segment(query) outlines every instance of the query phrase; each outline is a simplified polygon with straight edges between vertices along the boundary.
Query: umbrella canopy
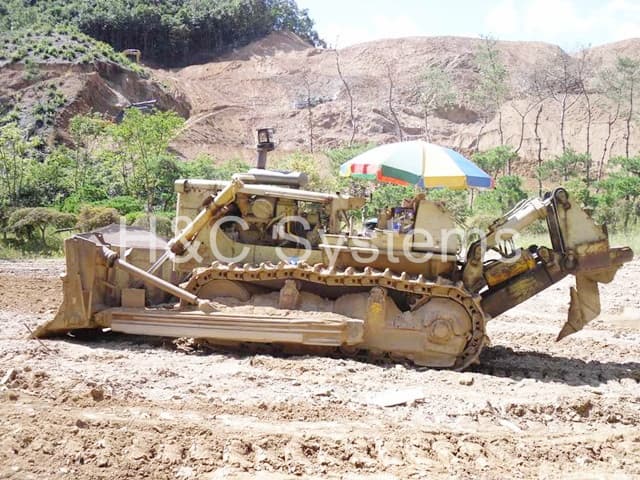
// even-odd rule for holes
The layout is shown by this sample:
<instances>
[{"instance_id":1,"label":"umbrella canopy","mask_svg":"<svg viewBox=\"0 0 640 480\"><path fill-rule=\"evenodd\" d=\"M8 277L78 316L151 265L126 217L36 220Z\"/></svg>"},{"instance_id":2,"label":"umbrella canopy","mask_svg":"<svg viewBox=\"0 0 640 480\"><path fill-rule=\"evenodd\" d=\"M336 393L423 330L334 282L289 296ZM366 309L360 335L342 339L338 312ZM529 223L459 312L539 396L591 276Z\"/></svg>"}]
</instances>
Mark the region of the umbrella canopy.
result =
<instances>
[{"instance_id":1,"label":"umbrella canopy","mask_svg":"<svg viewBox=\"0 0 640 480\"><path fill-rule=\"evenodd\" d=\"M493 180L489 175L468 159L451 149L419 140L387 144L372 149L357 156L341 165L340 170L340 176L373 180L402 185L415 185L426 188L434 188L445 187L453 189L480 188L492 188Z\"/></svg>"}]
</instances>

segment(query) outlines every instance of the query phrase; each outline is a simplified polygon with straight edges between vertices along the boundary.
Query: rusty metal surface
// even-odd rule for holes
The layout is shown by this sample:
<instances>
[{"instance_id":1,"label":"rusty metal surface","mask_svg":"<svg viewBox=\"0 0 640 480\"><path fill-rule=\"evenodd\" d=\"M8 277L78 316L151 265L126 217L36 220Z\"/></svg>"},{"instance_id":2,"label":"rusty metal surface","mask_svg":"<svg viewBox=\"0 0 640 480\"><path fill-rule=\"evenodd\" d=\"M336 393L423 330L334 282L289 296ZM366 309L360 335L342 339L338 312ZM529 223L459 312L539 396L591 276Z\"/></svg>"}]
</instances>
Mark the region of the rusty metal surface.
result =
<instances>
[{"instance_id":1,"label":"rusty metal surface","mask_svg":"<svg viewBox=\"0 0 640 480\"><path fill-rule=\"evenodd\" d=\"M503 262L497 261L487 266L484 270L484 277L488 286L491 287L501 284L518 275L526 272L532 269L536 266L535 260L529 251L521 249L518 253L518 257L512 261L508 262Z\"/></svg>"}]
</instances>

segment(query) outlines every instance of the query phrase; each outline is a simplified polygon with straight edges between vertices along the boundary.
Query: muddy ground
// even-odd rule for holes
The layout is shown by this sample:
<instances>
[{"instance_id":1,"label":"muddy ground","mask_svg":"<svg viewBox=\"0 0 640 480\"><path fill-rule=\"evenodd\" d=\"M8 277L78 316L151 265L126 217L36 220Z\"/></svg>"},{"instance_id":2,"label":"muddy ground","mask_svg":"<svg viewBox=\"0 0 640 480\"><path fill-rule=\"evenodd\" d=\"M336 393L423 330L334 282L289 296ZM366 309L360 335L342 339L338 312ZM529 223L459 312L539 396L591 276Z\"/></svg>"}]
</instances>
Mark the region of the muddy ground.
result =
<instances>
[{"instance_id":1,"label":"muddy ground","mask_svg":"<svg viewBox=\"0 0 640 480\"><path fill-rule=\"evenodd\" d=\"M67 338L42 341L28 340L28 330L51 317L60 300L61 261L0 262L0 479L80 478L279 479L302 477L359 479L454 478L640 478L640 259L620 271L614 283L602 288L603 315L583 331L557 344L554 340L566 315L571 280L566 280L488 324L493 346L483 350L481 364L464 373L423 369L402 363L309 355L279 355L274 350L225 352L187 342L112 335L96 339ZM381 407L394 391L406 404Z\"/></svg>"}]
</instances>

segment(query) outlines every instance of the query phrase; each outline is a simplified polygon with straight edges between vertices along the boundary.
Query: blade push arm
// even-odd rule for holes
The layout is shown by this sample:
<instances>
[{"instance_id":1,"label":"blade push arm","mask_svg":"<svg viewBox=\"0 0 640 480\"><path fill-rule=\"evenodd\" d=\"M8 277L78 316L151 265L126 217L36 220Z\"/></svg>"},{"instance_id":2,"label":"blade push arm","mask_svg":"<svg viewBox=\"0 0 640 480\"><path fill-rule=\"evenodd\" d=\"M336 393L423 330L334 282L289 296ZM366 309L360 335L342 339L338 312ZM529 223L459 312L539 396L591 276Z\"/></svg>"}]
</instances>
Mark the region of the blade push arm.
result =
<instances>
[{"instance_id":1,"label":"blade push arm","mask_svg":"<svg viewBox=\"0 0 640 480\"><path fill-rule=\"evenodd\" d=\"M210 200L195 218L175 237L169 243L169 248L174 254L179 255L183 254L190 243L196 238L199 233L220 210L234 201L237 193L241 190L244 185L241 180L234 178L229 185L223 189L214 197L212 196Z\"/></svg>"}]
</instances>

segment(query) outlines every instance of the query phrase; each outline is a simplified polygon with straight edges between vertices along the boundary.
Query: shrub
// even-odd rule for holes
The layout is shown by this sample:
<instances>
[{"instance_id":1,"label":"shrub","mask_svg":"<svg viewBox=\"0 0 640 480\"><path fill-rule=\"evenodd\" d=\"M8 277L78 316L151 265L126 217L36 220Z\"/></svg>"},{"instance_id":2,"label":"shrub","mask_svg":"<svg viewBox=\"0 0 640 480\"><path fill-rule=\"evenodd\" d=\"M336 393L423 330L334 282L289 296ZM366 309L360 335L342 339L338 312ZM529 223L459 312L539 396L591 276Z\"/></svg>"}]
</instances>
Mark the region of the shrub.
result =
<instances>
[{"instance_id":1,"label":"shrub","mask_svg":"<svg viewBox=\"0 0 640 480\"><path fill-rule=\"evenodd\" d=\"M91 231L101 227L120 222L120 216L117 210L113 208L93 206L85 206L80 211L78 218L77 229L83 232Z\"/></svg>"},{"instance_id":2,"label":"shrub","mask_svg":"<svg viewBox=\"0 0 640 480\"><path fill-rule=\"evenodd\" d=\"M503 176L497 180L495 189L481 193L478 197L476 203L476 208L481 211L490 213L501 214L506 212L512 208L520 201L528 197L527 193L523 190L521 177L515 176Z\"/></svg>"},{"instance_id":3,"label":"shrub","mask_svg":"<svg viewBox=\"0 0 640 480\"><path fill-rule=\"evenodd\" d=\"M42 207L24 208L16 210L9 218L7 228L15 234L19 238L32 239L36 230L40 231L42 243L46 244L46 229L51 226L60 229L71 228L76 222L76 218L73 214L62 213L56 210Z\"/></svg>"},{"instance_id":4,"label":"shrub","mask_svg":"<svg viewBox=\"0 0 640 480\"><path fill-rule=\"evenodd\" d=\"M168 217L154 215L142 214L133 221L132 226L143 228L150 231L154 231L153 227L155 222L155 233L161 237L170 238L173 236L173 227L172 222Z\"/></svg>"},{"instance_id":5,"label":"shrub","mask_svg":"<svg viewBox=\"0 0 640 480\"><path fill-rule=\"evenodd\" d=\"M206 155L200 155L193 160L185 163L181 165L181 175L187 178L197 178L221 180L230 180L233 174L246 172L250 167L243 159L231 159L217 165L214 159Z\"/></svg>"},{"instance_id":6,"label":"shrub","mask_svg":"<svg viewBox=\"0 0 640 480\"><path fill-rule=\"evenodd\" d=\"M470 213L468 205L468 197L466 191L457 191L444 188L429 191L427 196L431 200L441 203L447 211L451 213L454 219L457 224L464 225Z\"/></svg>"},{"instance_id":7,"label":"shrub","mask_svg":"<svg viewBox=\"0 0 640 480\"><path fill-rule=\"evenodd\" d=\"M312 155L303 153L296 152L286 157L276 159L273 163L273 169L292 172L301 172L306 174L308 178L308 183L305 188L309 190L323 191L327 186L327 182L325 177L317 160Z\"/></svg>"},{"instance_id":8,"label":"shrub","mask_svg":"<svg viewBox=\"0 0 640 480\"><path fill-rule=\"evenodd\" d=\"M518 159L518 155L510 146L506 146L498 146L492 149L474 154L472 158L477 165L493 177L496 177L502 169L507 175L511 170L512 161L513 162Z\"/></svg>"},{"instance_id":9,"label":"shrub","mask_svg":"<svg viewBox=\"0 0 640 480\"><path fill-rule=\"evenodd\" d=\"M26 59L24 63L25 63L24 71L24 78L28 81L34 81L40 79L40 70L38 65L34 61L30 59Z\"/></svg>"},{"instance_id":10,"label":"shrub","mask_svg":"<svg viewBox=\"0 0 640 480\"><path fill-rule=\"evenodd\" d=\"M118 213L125 216L133 212L140 212L143 208L143 202L136 198L129 196L117 196L112 198L91 203L94 206L107 207L112 208L118 211Z\"/></svg>"},{"instance_id":11,"label":"shrub","mask_svg":"<svg viewBox=\"0 0 640 480\"><path fill-rule=\"evenodd\" d=\"M468 219L467 224L469 228L477 229L481 231L486 231L491 224L496 220L496 215L491 213L481 212L473 215Z\"/></svg>"}]
</instances>

